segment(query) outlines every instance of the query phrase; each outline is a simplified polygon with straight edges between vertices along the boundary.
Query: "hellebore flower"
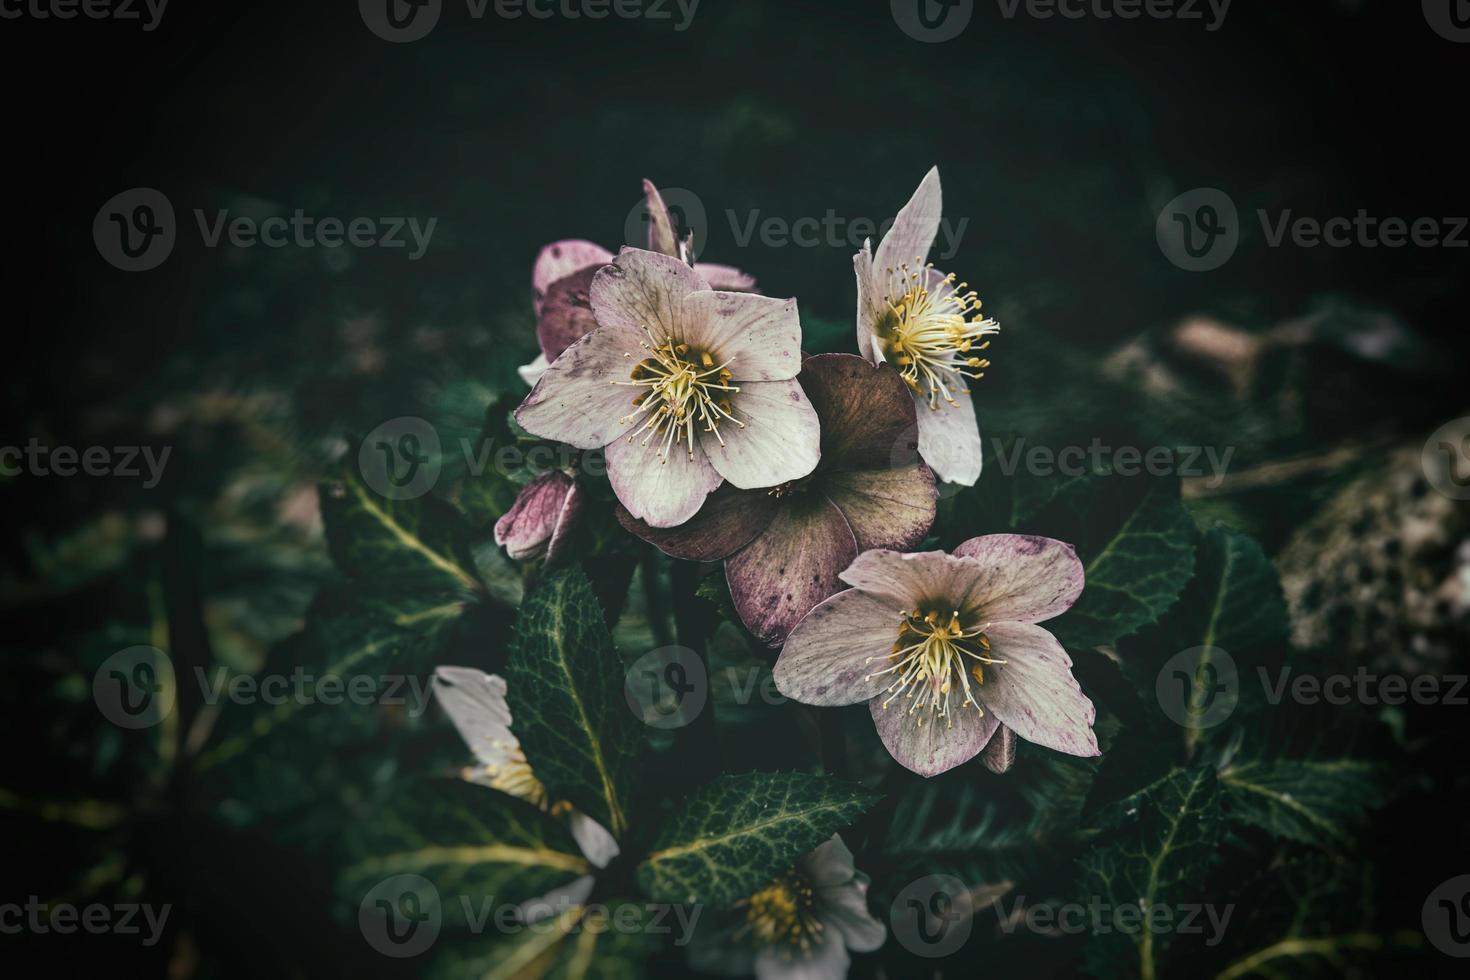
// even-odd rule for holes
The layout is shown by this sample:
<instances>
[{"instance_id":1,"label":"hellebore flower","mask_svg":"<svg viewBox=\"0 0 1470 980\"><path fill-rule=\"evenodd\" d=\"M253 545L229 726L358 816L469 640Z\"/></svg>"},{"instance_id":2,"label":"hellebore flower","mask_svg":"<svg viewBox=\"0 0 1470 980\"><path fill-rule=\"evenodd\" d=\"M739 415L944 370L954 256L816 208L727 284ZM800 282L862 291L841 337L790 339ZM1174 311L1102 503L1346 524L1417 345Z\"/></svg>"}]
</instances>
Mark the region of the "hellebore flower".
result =
<instances>
[{"instance_id":1,"label":"hellebore flower","mask_svg":"<svg viewBox=\"0 0 1470 980\"><path fill-rule=\"evenodd\" d=\"M655 527L673 527L690 519L724 479L742 490L775 486L810 475L819 457L819 422L796 377L800 364L800 325L795 301L714 290L687 263L653 252L626 247L613 265L602 268L591 283L590 302L599 326L560 355L514 413L519 424L533 434L584 449L605 448L609 480L620 502L635 516Z\"/></svg>"},{"instance_id":2,"label":"hellebore flower","mask_svg":"<svg viewBox=\"0 0 1470 980\"><path fill-rule=\"evenodd\" d=\"M894 760L922 776L934 776L961 764L984 750L1001 723L1021 739L1076 756L1100 754L1092 728L1096 711L1071 674L1071 659L1050 632L1034 624L1061 614L1073 604L1084 587L1084 570L1071 545L1047 538L1004 534L970 538L950 554L868 551L840 575L851 588L820 603L792 632L772 672L780 692L807 705L832 706L868 702L878 733Z\"/></svg>"},{"instance_id":3,"label":"hellebore flower","mask_svg":"<svg viewBox=\"0 0 1470 980\"><path fill-rule=\"evenodd\" d=\"M982 317L979 296L953 274L942 274L926 261L938 231L943 208L938 168L931 169L912 198L899 213L874 255L868 241L854 258L858 296L857 329L859 350L871 363L893 363L910 388L918 409L919 454L942 481L972 486L978 479L982 468L981 441L967 380L980 378L989 362L978 355L990 344L982 339L1000 330L995 321Z\"/></svg>"},{"instance_id":4,"label":"hellebore flower","mask_svg":"<svg viewBox=\"0 0 1470 980\"><path fill-rule=\"evenodd\" d=\"M568 816L570 832L590 864L603 869L619 852L618 844L605 828L564 801L550 801L545 787L532 771L511 728L512 720L506 697L506 680L469 667L438 667L433 678L433 693L478 761L476 767L465 769L465 779L532 803L556 816ZM590 895L594 882L592 876L584 876L538 900L525 903L524 908L551 906L564 899L579 905Z\"/></svg>"},{"instance_id":5,"label":"hellebore flower","mask_svg":"<svg viewBox=\"0 0 1470 980\"><path fill-rule=\"evenodd\" d=\"M528 385L534 385L549 363L596 326L589 304L590 283L598 270L614 261L614 254L594 242L572 239L550 243L540 251L533 267L532 282L540 356L517 370ZM689 262L713 289L733 291L755 291L756 285L754 278L728 265L692 262L693 236L679 240L671 215L658 189L647 179L643 183L649 219L648 249Z\"/></svg>"},{"instance_id":6,"label":"hellebore flower","mask_svg":"<svg viewBox=\"0 0 1470 980\"><path fill-rule=\"evenodd\" d=\"M821 424L821 459L811 477L772 489L744 492L721 488L692 521L673 529L654 529L621 509L618 516L624 527L673 557L697 561L725 560L725 573L735 608L751 634L776 647L815 604L844 588L837 575L863 551L876 548L904 550L921 543L936 514L935 479L914 453L915 408L896 371L843 353L807 357L797 378L815 408Z\"/></svg>"},{"instance_id":7,"label":"hellebore flower","mask_svg":"<svg viewBox=\"0 0 1470 980\"><path fill-rule=\"evenodd\" d=\"M691 951L691 964L700 971L729 976L755 975L760 980L840 980L846 976L851 962L847 951L870 952L879 948L886 939L886 927L869 912L866 901L869 879L854 867L853 856L840 837L835 834L766 887L748 898L705 935Z\"/></svg>"},{"instance_id":8,"label":"hellebore flower","mask_svg":"<svg viewBox=\"0 0 1470 980\"><path fill-rule=\"evenodd\" d=\"M572 477L560 470L552 470L535 477L521 489L512 507L494 525L495 544L505 547L510 558L521 561L545 558L548 563L553 563L561 556L581 511L582 499L581 493Z\"/></svg>"}]
</instances>

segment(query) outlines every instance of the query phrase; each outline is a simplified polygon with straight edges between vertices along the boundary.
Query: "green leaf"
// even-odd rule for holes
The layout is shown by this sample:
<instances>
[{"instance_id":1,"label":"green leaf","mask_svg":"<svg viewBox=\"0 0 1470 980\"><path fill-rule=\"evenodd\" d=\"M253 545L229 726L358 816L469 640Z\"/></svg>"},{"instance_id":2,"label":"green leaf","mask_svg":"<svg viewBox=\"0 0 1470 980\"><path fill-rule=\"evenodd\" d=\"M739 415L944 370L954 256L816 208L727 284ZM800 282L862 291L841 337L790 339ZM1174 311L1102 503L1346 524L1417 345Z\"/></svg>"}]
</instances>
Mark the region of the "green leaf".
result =
<instances>
[{"instance_id":1,"label":"green leaf","mask_svg":"<svg viewBox=\"0 0 1470 980\"><path fill-rule=\"evenodd\" d=\"M1383 802L1386 794L1380 765L1360 760L1340 759L1336 760L1264 760L1227 765L1219 774L1228 802L1230 819L1261 828L1272 835L1324 848L1348 845L1366 822L1367 811Z\"/></svg>"},{"instance_id":2,"label":"green leaf","mask_svg":"<svg viewBox=\"0 0 1470 980\"><path fill-rule=\"evenodd\" d=\"M643 727L624 697L624 670L587 577L575 567L549 573L524 602L516 627L516 644L506 674L509 704L527 760L555 799L566 799L622 839L628 827L628 808L643 743Z\"/></svg>"},{"instance_id":3,"label":"green leaf","mask_svg":"<svg viewBox=\"0 0 1470 980\"><path fill-rule=\"evenodd\" d=\"M1164 905L1176 910L1183 904L1204 903L1203 877L1216 855L1222 831L1219 786L1213 768L1177 770L1116 805L1118 831L1109 843L1095 848L1081 860L1081 893L1116 913L1125 907L1142 908L1145 921L1148 909ZM1126 976L1154 977L1168 975L1162 968L1177 937L1172 932L1137 928L1130 930L1120 928L1096 929L1089 937L1085 952L1090 974L1101 977Z\"/></svg>"},{"instance_id":4,"label":"green leaf","mask_svg":"<svg viewBox=\"0 0 1470 980\"><path fill-rule=\"evenodd\" d=\"M405 786L396 802L356 824L345 843L345 859L337 881L342 898L353 910L374 886L393 876L413 874L427 879L437 890L446 921L461 925L467 924L462 896L492 896L497 904L518 904L543 895L592 871L566 826L533 805L488 788L453 779Z\"/></svg>"},{"instance_id":5,"label":"green leaf","mask_svg":"<svg viewBox=\"0 0 1470 980\"><path fill-rule=\"evenodd\" d=\"M644 963L658 949L658 936L650 930L646 907L621 900L587 907L573 906L563 910L552 920L533 929L527 927L495 941L469 944L451 949L435 958L427 974L433 980L636 980L648 974Z\"/></svg>"},{"instance_id":6,"label":"green leaf","mask_svg":"<svg viewBox=\"0 0 1470 980\"><path fill-rule=\"evenodd\" d=\"M320 487L321 508L327 542L335 563L348 575L376 593L456 593L481 591L468 548L470 534L460 515L451 506L429 495L397 501L383 497L367 486L354 464L357 454L349 454L337 479L326 481Z\"/></svg>"},{"instance_id":7,"label":"green leaf","mask_svg":"<svg viewBox=\"0 0 1470 980\"><path fill-rule=\"evenodd\" d=\"M1086 587L1075 606L1047 626L1064 645L1084 647L1110 644L1159 619L1176 601L1194 569L1196 528L1180 502L1177 482L1108 476L1067 481L1049 503L1023 524L1029 530L1074 544L1086 570Z\"/></svg>"},{"instance_id":8,"label":"green leaf","mask_svg":"<svg viewBox=\"0 0 1470 980\"><path fill-rule=\"evenodd\" d=\"M855 785L826 777L794 773L752 773L719 777L679 805L674 816L656 838L646 859L638 866L637 879L647 894L658 901L705 903L725 908L751 895L837 831L845 827L879 798Z\"/></svg>"}]
</instances>

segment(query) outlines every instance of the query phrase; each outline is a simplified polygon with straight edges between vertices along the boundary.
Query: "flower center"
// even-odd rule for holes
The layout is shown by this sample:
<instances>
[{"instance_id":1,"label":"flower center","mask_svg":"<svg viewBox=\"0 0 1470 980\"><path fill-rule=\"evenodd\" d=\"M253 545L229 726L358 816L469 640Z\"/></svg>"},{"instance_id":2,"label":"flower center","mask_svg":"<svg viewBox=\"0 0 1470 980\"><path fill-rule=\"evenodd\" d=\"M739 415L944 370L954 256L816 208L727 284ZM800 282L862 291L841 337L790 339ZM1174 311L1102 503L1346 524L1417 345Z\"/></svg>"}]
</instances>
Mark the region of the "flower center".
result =
<instances>
[{"instance_id":1,"label":"flower center","mask_svg":"<svg viewBox=\"0 0 1470 980\"><path fill-rule=\"evenodd\" d=\"M959 708L970 706L984 715L969 684L972 678L977 688L984 683L983 665L1006 663L989 655L990 644L982 626L966 629L955 610L947 620L936 610L925 612L904 612L892 652L887 658L890 666L866 676L865 680L884 675L893 675L893 682L885 688L882 709L902 696L910 702L909 715L918 714L918 726L922 727L926 717L944 719L949 727L954 727L949 705L951 695L957 685L964 696ZM883 658L869 657L867 663Z\"/></svg>"},{"instance_id":2,"label":"flower center","mask_svg":"<svg viewBox=\"0 0 1470 980\"><path fill-rule=\"evenodd\" d=\"M623 424L643 423L628 436L630 442L646 433L643 446L654 445L656 453L666 462L672 446L678 442L686 443L689 459L693 459L696 426L725 444L718 427L725 419L742 428L746 424L735 418L729 395L741 389L730 384L732 377L726 362L720 364L710 351L695 349L670 337L659 343L650 332L640 346L646 355L633 366L629 381L611 382L643 389L633 400L635 411L619 420Z\"/></svg>"},{"instance_id":3,"label":"flower center","mask_svg":"<svg viewBox=\"0 0 1470 980\"><path fill-rule=\"evenodd\" d=\"M750 897L746 902L746 928L757 946L784 946L807 951L818 941L824 926L815 913L815 893L811 884L803 874L792 868L770 885Z\"/></svg>"},{"instance_id":4,"label":"flower center","mask_svg":"<svg viewBox=\"0 0 1470 980\"><path fill-rule=\"evenodd\" d=\"M928 286L932 263L912 269L906 262L897 270L888 270L890 281L896 275L905 291L899 297L884 296L888 312L880 326L886 338L889 357L911 389L928 400L931 410L937 410L940 399L954 406L956 394L970 394L962 378L980 379L991 362L973 354L989 347L989 341L976 343L1000 330L995 321L982 316L979 295L951 273L932 289Z\"/></svg>"}]
</instances>

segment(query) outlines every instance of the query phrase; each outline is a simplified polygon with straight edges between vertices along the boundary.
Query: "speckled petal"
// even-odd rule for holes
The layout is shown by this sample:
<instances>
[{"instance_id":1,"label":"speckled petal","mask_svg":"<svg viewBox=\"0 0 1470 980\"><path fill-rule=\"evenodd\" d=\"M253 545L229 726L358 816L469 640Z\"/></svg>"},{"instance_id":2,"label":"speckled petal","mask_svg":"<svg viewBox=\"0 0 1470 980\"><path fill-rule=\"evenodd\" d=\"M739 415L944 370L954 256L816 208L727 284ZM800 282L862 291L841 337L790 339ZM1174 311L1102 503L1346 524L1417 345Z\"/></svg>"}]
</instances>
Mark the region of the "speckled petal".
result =
<instances>
[{"instance_id":1,"label":"speckled petal","mask_svg":"<svg viewBox=\"0 0 1470 980\"><path fill-rule=\"evenodd\" d=\"M902 695L890 702L881 693L870 701L869 706L879 736L892 757L906 768L922 776L931 777L947 771L973 758L985 748L999 724L995 714L987 710L984 715L973 706L961 706L962 697L952 697L949 719L937 719L926 709L910 712L913 702Z\"/></svg>"},{"instance_id":2,"label":"speckled petal","mask_svg":"<svg viewBox=\"0 0 1470 980\"><path fill-rule=\"evenodd\" d=\"M635 391L630 387L614 383L629 381L631 368L623 352L638 351L638 337L617 326L597 329L569 348L549 367L514 414L517 421L532 434L587 450L601 448L628 430L619 420L632 412Z\"/></svg>"},{"instance_id":3,"label":"speckled petal","mask_svg":"<svg viewBox=\"0 0 1470 980\"><path fill-rule=\"evenodd\" d=\"M825 473L820 476L820 489L843 513L857 539L859 552L874 549L906 550L917 546L924 540L936 516L937 494L934 479L928 468L918 464L898 469Z\"/></svg>"},{"instance_id":4,"label":"speckled petal","mask_svg":"<svg viewBox=\"0 0 1470 980\"><path fill-rule=\"evenodd\" d=\"M699 439L716 470L733 485L742 489L773 487L808 476L817 466L820 456L820 421L798 382L793 381L742 382L740 391L731 396L734 417L744 425L725 420L718 428L718 434L700 431Z\"/></svg>"},{"instance_id":5,"label":"speckled petal","mask_svg":"<svg viewBox=\"0 0 1470 980\"><path fill-rule=\"evenodd\" d=\"M1029 623L993 623L987 630L992 656L1006 663L985 666L985 682L976 691L986 710L1015 732L1020 738L1067 754L1088 757L1100 754L1092 727L1097 712L1072 675L1070 658L1052 635L1043 628Z\"/></svg>"},{"instance_id":6,"label":"speckled petal","mask_svg":"<svg viewBox=\"0 0 1470 980\"><path fill-rule=\"evenodd\" d=\"M852 532L839 510L823 497L811 494L799 494L786 500L767 528L746 547L726 561L726 574L732 598L743 623L757 639L776 647L817 603L843 589L837 574L857 556L857 546Z\"/></svg>"},{"instance_id":7,"label":"speckled petal","mask_svg":"<svg viewBox=\"0 0 1470 980\"><path fill-rule=\"evenodd\" d=\"M889 657L902 620L897 605L857 590L846 590L818 604L790 634L772 672L779 692L802 703L820 706L846 705L866 701L884 688L883 678L870 678L875 661Z\"/></svg>"},{"instance_id":8,"label":"speckled petal","mask_svg":"<svg viewBox=\"0 0 1470 980\"><path fill-rule=\"evenodd\" d=\"M1034 623L1055 617L1071 607L1083 591L1086 573L1072 545L1050 538L1027 535L998 534L971 538L954 549L954 556L977 559L986 567L986 575L976 582L968 598L986 619Z\"/></svg>"},{"instance_id":9,"label":"speckled petal","mask_svg":"<svg viewBox=\"0 0 1470 980\"><path fill-rule=\"evenodd\" d=\"M685 560L705 562L723 560L748 544L768 526L779 508L779 502L767 492L760 490L745 491L736 489L726 484L711 494L696 516L682 525L671 528L655 528L636 518L620 505L617 512L618 519L625 529L673 557Z\"/></svg>"},{"instance_id":10,"label":"speckled petal","mask_svg":"<svg viewBox=\"0 0 1470 980\"><path fill-rule=\"evenodd\" d=\"M683 302L690 293L709 289L708 285L692 268L676 259L654 252L633 248L623 248L613 265L603 267L593 279L590 296L593 312L602 327L622 330L644 341L650 331L660 343L671 337L684 339ZM631 353L638 354L639 348L634 346Z\"/></svg>"},{"instance_id":11,"label":"speckled petal","mask_svg":"<svg viewBox=\"0 0 1470 980\"><path fill-rule=\"evenodd\" d=\"M666 458L655 452L657 438L647 446L641 444L646 435L618 439L607 446L606 453L609 480L618 499L631 514L654 527L672 527L685 523L697 513L707 497L720 484L721 478L696 440L693 459L687 454L684 444L675 445Z\"/></svg>"},{"instance_id":12,"label":"speckled petal","mask_svg":"<svg viewBox=\"0 0 1470 980\"><path fill-rule=\"evenodd\" d=\"M822 354L805 359L798 379L821 419L823 469L879 469L916 463L916 416L913 399L897 372L889 366L874 366L851 354Z\"/></svg>"},{"instance_id":13,"label":"speckled petal","mask_svg":"<svg viewBox=\"0 0 1470 980\"><path fill-rule=\"evenodd\" d=\"M533 266L532 283L537 312L548 288L556 281L582 269L600 266L613 261L613 253L593 242L577 239L554 242L544 247L538 255Z\"/></svg>"},{"instance_id":14,"label":"speckled petal","mask_svg":"<svg viewBox=\"0 0 1470 980\"><path fill-rule=\"evenodd\" d=\"M685 332L681 339L712 354L717 362L725 365L736 384L752 381L781 381L795 378L801 368L801 328L795 299L784 300L747 293L708 290L691 294L684 300Z\"/></svg>"}]
</instances>

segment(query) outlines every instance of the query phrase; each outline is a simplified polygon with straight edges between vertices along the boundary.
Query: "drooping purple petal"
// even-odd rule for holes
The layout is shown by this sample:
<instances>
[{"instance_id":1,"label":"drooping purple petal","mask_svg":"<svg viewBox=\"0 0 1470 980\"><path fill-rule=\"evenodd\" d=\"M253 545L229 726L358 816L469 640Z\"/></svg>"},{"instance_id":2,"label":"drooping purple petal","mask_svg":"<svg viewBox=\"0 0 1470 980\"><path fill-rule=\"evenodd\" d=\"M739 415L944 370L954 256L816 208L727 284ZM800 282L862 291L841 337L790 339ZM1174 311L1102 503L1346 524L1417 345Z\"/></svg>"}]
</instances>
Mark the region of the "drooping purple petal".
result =
<instances>
[{"instance_id":1,"label":"drooping purple petal","mask_svg":"<svg viewBox=\"0 0 1470 980\"><path fill-rule=\"evenodd\" d=\"M735 553L748 544L768 526L780 506L779 501L763 490L743 491L725 484L711 494L696 516L678 527L655 528L636 518L620 505L617 515L624 528L672 557L693 561L718 561Z\"/></svg>"},{"instance_id":2,"label":"drooping purple petal","mask_svg":"<svg viewBox=\"0 0 1470 980\"><path fill-rule=\"evenodd\" d=\"M997 534L971 538L954 549L954 556L974 558L986 566L987 574L975 584L969 599L987 620L1035 623L1055 617L1071 607L1083 591L1086 573L1072 545L1054 539L1029 535Z\"/></svg>"},{"instance_id":3,"label":"drooping purple petal","mask_svg":"<svg viewBox=\"0 0 1470 980\"><path fill-rule=\"evenodd\" d=\"M820 458L820 424L816 413L798 383L794 380L741 383L739 392L732 395L733 412L740 425L728 420L719 425L717 433L700 431L699 438L713 465L722 477L741 490L772 487L812 474Z\"/></svg>"},{"instance_id":4,"label":"drooping purple petal","mask_svg":"<svg viewBox=\"0 0 1470 980\"><path fill-rule=\"evenodd\" d=\"M879 469L912 464L917 461L915 405L905 384L892 367L871 365L857 356L839 353L811 356L804 361L798 378L821 419L823 471L842 469Z\"/></svg>"},{"instance_id":5,"label":"drooping purple petal","mask_svg":"<svg viewBox=\"0 0 1470 980\"><path fill-rule=\"evenodd\" d=\"M923 708L911 712L914 702L903 696L889 700L890 695L879 694L868 705L880 738L892 757L906 768L922 776L932 777L962 764L981 752L990 740L999 723L993 712L986 711L984 715L973 706L960 705L961 698L952 699L947 720L937 718Z\"/></svg>"},{"instance_id":6,"label":"drooping purple petal","mask_svg":"<svg viewBox=\"0 0 1470 980\"><path fill-rule=\"evenodd\" d=\"M991 771L997 774L1003 774L1009 770L1014 763L1016 754L1016 738L1013 731L1001 724L982 754L982 763Z\"/></svg>"},{"instance_id":7,"label":"drooping purple petal","mask_svg":"<svg viewBox=\"0 0 1470 980\"><path fill-rule=\"evenodd\" d=\"M818 477L820 489L842 512L852 529L860 552L872 549L906 550L918 546L924 539L936 516L937 494L934 479L927 467L916 464L898 469L824 472Z\"/></svg>"},{"instance_id":8,"label":"drooping purple petal","mask_svg":"<svg viewBox=\"0 0 1470 980\"><path fill-rule=\"evenodd\" d=\"M876 280L870 240L866 240L861 249L854 257L854 266L857 291L857 344L862 357L875 365L882 362L882 356L875 346L875 336L878 331L883 311L881 305L883 291Z\"/></svg>"},{"instance_id":9,"label":"drooping purple petal","mask_svg":"<svg viewBox=\"0 0 1470 980\"><path fill-rule=\"evenodd\" d=\"M1049 631L1032 624L1012 622L992 623L987 630L991 656L1005 663L984 666L985 681L975 692L987 711L1025 740L1068 754L1087 757L1100 754L1092 726L1097 713L1071 673L1071 659Z\"/></svg>"},{"instance_id":10,"label":"drooping purple petal","mask_svg":"<svg viewBox=\"0 0 1470 980\"><path fill-rule=\"evenodd\" d=\"M631 514L656 528L671 527L683 524L697 513L707 497L720 483L721 478L696 440L692 460L684 444L675 444L665 456L654 452L660 439L656 435L648 445L644 445L645 435L619 438L607 445L606 456L609 480L618 499Z\"/></svg>"},{"instance_id":11,"label":"drooping purple petal","mask_svg":"<svg viewBox=\"0 0 1470 980\"><path fill-rule=\"evenodd\" d=\"M708 282L712 289L739 292L757 292L758 283L754 277L732 266L714 263L696 263L694 267L696 272Z\"/></svg>"},{"instance_id":12,"label":"drooping purple petal","mask_svg":"<svg viewBox=\"0 0 1470 980\"><path fill-rule=\"evenodd\" d=\"M941 401L931 409L926 398L914 394L918 426L918 446L920 455L940 479L948 483L973 486L982 472L982 446L972 395L956 393L954 405Z\"/></svg>"},{"instance_id":13,"label":"drooping purple petal","mask_svg":"<svg viewBox=\"0 0 1470 980\"><path fill-rule=\"evenodd\" d=\"M648 218L648 250L669 256L678 257L678 237L669 210L656 186L646 178L643 182Z\"/></svg>"},{"instance_id":14,"label":"drooping purple petal","mask_svg":"<svg viewBox=\"0 0 1470 980\"><path fill-rule=\"evenodd\" d=\"M819 603L791 632L772 671L779 692L802 703L820 706L841 706L865 701L883 690L884 678L870 676L891 653L901 619L898 605L857 590L843 591Z\"/></svg>"},{"instance_id":15,"label":"drooping purple petal","mask_svg":"<svg viewBox=\"0 0 1470 980\"><path fill-rule=\"evenodd\" d=\"M549 557L552 553L570 534L571 526L580 507L580 496L571 477L559 470L540 474L522 488L513 505L496 523L494 529L495 542L506 549L511 558L520 561Z\"/></svg>"},{"instance_id":16,"label":"drooping purple petal","mask_svg":"<svg viewBox=\"0 0 1470 980\"><path fill-rule=\"evenodd\" d=\"M928 172L910 200L899 212L891 228L880 243L875 256L875 265L880 276L890 269L897 269L904 263L915 269L923 266L938 234L942 213L942 192L937 165Z\"/></svg>"},{"instance_id":17,"label":"drooping purple petal","mask_svg":"<svg viewBox=\"0 0 1470 980\"><path fill-rule=\"evenodd\" d=\"M795 378L801 367L801 328L795 299L784 300L752 294L709 290L692 294L685 299L685 331L681 339L709 353L719 362L725 364L736 384L749 381L782 381Z\"/></svg>"},{"instance_id":18,"label":"drooping purple petal","mask_svg":"<svg viewBox=\"0 0 1470 980\"><path fill-rule=\"evenodd\" d=\"M726 560L726 575L734 605L743 623L751 633L767 645L778 646L814 606L843 588L836 574L856 557L857 546L852 532L839 510L823 497L813 494L800 494L780 508L767 528L741 551Z\"/></svg>"},{"instance_id":19,"label":"drooping purple petal","mask_svg":"<svg viewBox=\"0 0 1470 980\"><path fill-rule=\"evenodd\" d=\"M614 260L613 253L593 242L577 239L554 242L544 247L538 255L533 266L532 283L537 312L548 288L556 281L582 269L604 265Z\"/></svg>"},{"instance_id":20,"label":"drooping purple petal","mask_svg":"<svg viewBox=\"0 0 1470 980\"><path fill-rule=\"evenodd\" d=\"M629 247L622 250L613 265L602 268L593 280L590 295L593 312L600 325L625 331L645 340L650 332L660 344L671 337L682 340L684 326L682 308L685 299L690 293L707 289L707 283L687 264L663 254Z\"/></svg>"},{"instance_id":21,"label":"drooping purple petal","mask_svg":"<svg viewBox=\"0 0 1470 980\"><path fill-rule=\"evenodd\" d=\"M514 414L519 424L536 436L565 443L584 450L601 448L625 432L626 426L618 421L632 412L635 389L614 382L628 382L631 368L625 352L638 350L639 335L620 327L597 329L566 350L546 371Z\"/></svg>"},{"instance_id":22,"label":"drooping purple petal","mask_svg":"<svg viewBox=\"0 0 1470 980\"><path fill-rule=\"evenodd\" d=\"M602 266L590 266L553 282L546 292L538 320L537 330L538 342L547 361L553 361L570 346L597 327L597 322L591 310L590 299L591 284Z\"/></svg>"}]
</instances>

